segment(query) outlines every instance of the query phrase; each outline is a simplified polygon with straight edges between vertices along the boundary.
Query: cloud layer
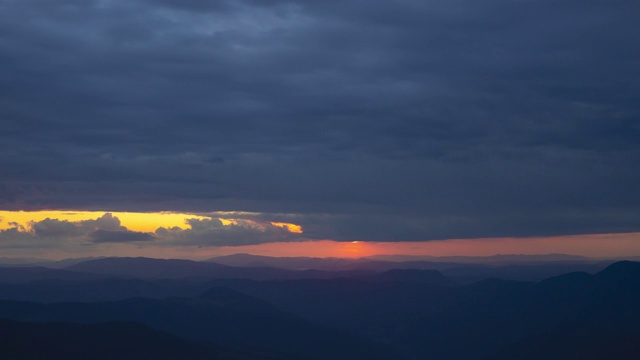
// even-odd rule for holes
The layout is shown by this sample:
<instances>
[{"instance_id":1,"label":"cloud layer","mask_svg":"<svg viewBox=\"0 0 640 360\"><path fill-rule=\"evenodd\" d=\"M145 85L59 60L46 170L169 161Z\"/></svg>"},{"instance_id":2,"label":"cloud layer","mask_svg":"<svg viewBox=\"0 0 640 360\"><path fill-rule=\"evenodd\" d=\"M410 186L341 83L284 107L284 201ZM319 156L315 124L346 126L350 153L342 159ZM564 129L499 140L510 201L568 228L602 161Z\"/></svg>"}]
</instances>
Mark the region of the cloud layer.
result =
<instances>
[{"instance_id":1,"label":"cloud layer","mask_svg":"<svg viewBox=\"0 0 640 360\"><path fill-rule=\"evenodd\" d=\"M422 240L464 237L549 235L596 232L639 231L640 207L640 113L639 30L640 4L630 1L396 1L274 1L66 0L0 1L0 207L13 210L40 209L211 212L228 211L260 213L239 218L246 222L227 229L214 221L193 224L193 230L177 234L169 228L164 235L179 238L186 235L196 244L217 228L222 242L236 242L252 223L291 222L304 226L306 238L348 240ZM101 223L90 237L84 225L53 221L34 224L35 236L56 239L65 234L95 242L152 241L158 234L134 234ZM273 225L246 242L264 242L292 234Z\"/></svg>"},{"instance_id":2,"label":"cloud layer","mask_svg":"<svg viewBox=\"0 0 640 360\"><path fill-rule=\"evenodd\" d=\"M303 241L308 239L301 233L292 232L286 227L266 221L246 219L232 219L206 218L202 219L194 218L185 219L185 227L159 227L153 232L145 232L133 231L122 225L120 219L109 212L96 219L75 221L53 218L48 218L38 221L30 221L27 225L11 223L9 227L0 231L0 248L9 249L31 248L36 249L72 249L78 246L131 244L141 247L147 246L164 247L196 246L201 247L236 246L261 244L271 242Z\"/></svg>"},{"instance_id":3,"label":"cloud layer","mask_svg":"<svg viewBox=\"0 0 640 360\"><path fill-rule=\"evenodd\" d=\"M32 221L27 224L9 223L10 227L0 231L0 247L5 248L61 248L102 243L123 243L155 240L155 235L148 233L132 231L123 226L118 218L109 213L105 213L104 215L96 219L77 221L47 218L40 221Z\"/></svg>"}]
</instances>

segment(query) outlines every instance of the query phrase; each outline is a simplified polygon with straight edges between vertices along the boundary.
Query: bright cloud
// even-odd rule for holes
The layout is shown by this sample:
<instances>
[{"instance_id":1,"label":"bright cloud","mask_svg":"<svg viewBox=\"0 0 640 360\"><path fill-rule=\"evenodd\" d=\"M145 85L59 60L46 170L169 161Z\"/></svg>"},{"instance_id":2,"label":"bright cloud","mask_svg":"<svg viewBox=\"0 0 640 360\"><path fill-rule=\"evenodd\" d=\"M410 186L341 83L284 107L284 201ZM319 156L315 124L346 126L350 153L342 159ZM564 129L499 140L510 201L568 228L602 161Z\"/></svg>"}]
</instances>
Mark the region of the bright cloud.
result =
<instances>
[{"instance_id":1,"label":"bright cloud","mask_svg":"<svg viewBox=\"0 0 640 360\"><path fill-rule=\"evenodd\" d=\"M46 212L47 215L56 216L43 218L41 213L16 212L15 221L5 222L0 230L0 248L58 248L71 247L79 245L99 245L109 243L134 243L144 247L147 242L159 246L234 246L256 244L275 241L282 242L303 240L301 226L295 224L262 220L222 218L181 214L182 220L179 224L172 221L179 214L171 214L171 218L165 218L163 214L157 215L155 224L145 223L143 229L152 227L155 231L138 231L141 223L132 220L149 220L154 214L124 213L124 216L133 226L125 226L119 217L112 213L104 213L94 218L87 218L87 213ZM9 219L11 219L11 212L6 212Z\"/></svg>"}]
</instances>

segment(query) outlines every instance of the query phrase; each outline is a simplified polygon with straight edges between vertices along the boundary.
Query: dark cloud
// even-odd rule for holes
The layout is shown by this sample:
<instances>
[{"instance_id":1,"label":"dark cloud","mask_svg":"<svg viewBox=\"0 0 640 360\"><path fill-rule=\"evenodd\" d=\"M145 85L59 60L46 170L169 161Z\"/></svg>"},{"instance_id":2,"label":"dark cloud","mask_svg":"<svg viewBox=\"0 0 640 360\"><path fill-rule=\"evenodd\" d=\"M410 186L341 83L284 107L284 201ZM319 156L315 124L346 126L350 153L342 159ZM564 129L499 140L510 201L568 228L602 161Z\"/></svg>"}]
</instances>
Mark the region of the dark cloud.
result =
<instances>
[{"instance_id":1,"label":"dark cloud","mask_svg":"<svg viewBox=\"0 0 640 360\"><path fill-rule=\"evenodd\" d=\"M640 5L630 1L396 1L228 1L172 0L92 1L0 0L0 208L9 209L173 210L186 212L247 211L259 213L263 222L294 216L310 238L412 240L457 237L511 236L640 230L640 169L640 75L637 19L640 15ZM190 231L196 242L206 242L211 231L229 244L240 236L208 222L205 229ZM38 223L39 232L50 234L72 230L68 223ZM272 241L281 229L269 229L266 234L254 232L258 242ZM124 231L119 223L91 225L104 231Z\"/></svg>"},{"instance_id":2,"label":"dark cloud","mask_svg":"<svg viewBox=\"0 0 640 360\"><path fill-rule=\"evenodd\" d=\"M86 229L96 229L96 231L100 231L117 232L128 231L125 227L121 225L120 219L110 213L106 213L99 218L95 219L80 221L79 226Z\"/></svg>"},{"instance_id":3,"label":"dark cloud","mask_svg":"<svg viewBox=\"0 0 640 360\"><path fill-rule=\"evenodd\" d=\"M261 217L251 216L247 218L241 218L233 219L231 223L223 224L221 220L217 218L205 219L191 219L187 220L189 227L188 229L173 228L172 229L160 228L156 230L156 236L163 241L164 244L173 245L221 246L232 246L251 245L272 242L301 241L308 239L302 234L293 233L284 228L273 224L269 221L259 220L251 220Z\"/></svg>"},{"instance_id":4,"label":"dark cloud","mask_svg":"<svg viewBox=\"0 0 640 360\"><path fill-rule=\"evenodd\" d=\"M0 248L10 249L15 248L70 248L95 243L110 243L143 242L155 240L155 236L150 233L132 231L120 225L120 220L109 212L96 219L77 221L71 221L47 218L40 221L31 221L27 226L14 222L9 223L10 227L0 231Z\"/></svg>"},{"instance_id":5,"label":"dark cloud","mask_svg":"<svg viewBox=\"0 0 640 360\"><path fill-rule=\"evenodd\" d=\"M122 243L129 242L150 241L155 239L153 235L148 233L122 230L115 231L113 230L104 230L100 229L95 231L90 234L90 238L97 243Z\"/></svg>"},{"instance_id":6,"label":"dark cloud","mask_svg":"<svg viewBox=\"0 0 640 360\"><path fill-rule=\"evenodd\" d=\"M203 247L252 245L272 242L303 241L313 239L299 232L293 232L283 223L274 223L268 219L290 219L300 220L299 216L282 214L278 216L253 213L239 213L211 214L211 217L191 218L186 219L184 228L176 227L171 228L159 227L154 233L133 231L121 225L120 219L109 212L96 219L73 221L47 218L39 221L31 221L25 225L10 221L8 229L0 229L0 248L6 250L26 248L48 249L53 248L72 250L80 245L87 249L91 245L128 243L140 246L152 245L160 247L183 246L199 246Z\"/></svg>"},{"instance_id":7,"label":"dark cloud","mask_svg":"<svg viewBox=\"0 0 640 360\"><path fill-rule=\"evenodd\" d=\"M31 222L31 229L36 237L55 238L77 237L83 233L83 228L74 223L64 220L60 220L47 218L47 219L37 222Z\"/></svg>"}]
</instances>

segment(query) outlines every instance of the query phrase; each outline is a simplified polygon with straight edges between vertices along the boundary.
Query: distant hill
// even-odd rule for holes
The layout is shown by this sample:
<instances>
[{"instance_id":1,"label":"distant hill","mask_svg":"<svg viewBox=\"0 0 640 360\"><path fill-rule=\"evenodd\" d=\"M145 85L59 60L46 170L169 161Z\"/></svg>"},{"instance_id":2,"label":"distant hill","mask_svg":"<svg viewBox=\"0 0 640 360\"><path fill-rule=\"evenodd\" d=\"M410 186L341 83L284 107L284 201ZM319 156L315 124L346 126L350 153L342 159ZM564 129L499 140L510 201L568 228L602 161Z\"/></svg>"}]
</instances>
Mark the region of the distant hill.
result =
<instances>
[{"instance_id":1,"label":"distant hill","mask_svg":"<svg viewBox=\"0 0 640 360\"><path fill-rule=\"evenodd\" d=\"M463 358L472 354L487 356L498 349L526 338L528 343L539 334L543 334L564 323L586 324L595 328L612 329L616 332L630 334L634 332L640 320L640 271L640 263L622 262L613 264L594 275L583 273L570 273L532 284L503 281L487 281L458 289L450 308L443 313L430 313L405 328L407 337L401 336L397 340L414 348L421 354L433 354L437 352L444 358ZM549 353L541 357L554 356L553 348L547 348ZM578 351L567 344L566 351ZM571 359L580 357L564 357ZM568 344L571 339L567 337Z\"/></svg>"},{"instance_id":2,"label":"distant hill","mask_svg":"<svg viewBox=\"0 0 640 360\"><path fill-rule=\"evenodd\" d=\"M262 256L247 254L234 254L210 259L207 261L230 266L243 267L271 267L294 270L306 270L310 269L332 271L344 270L351 265L369 261L364 259L328 258L300 257L276 257Z\"/></svg>"},{"instance_id":3,"label":"distant hill","mask_svg":"<svg viewBox=\"0 0 640 360\"><path fill-rule=\"evenodd\" d=\"M537 360L541 359L556 360L576 359L585 360L607 360L611 359L622 360L635 360L640 359L640 333L636 331L620 330L599 325L576 323L562 323L542 333L530 336L506 347L493 355L487 357L483 360Z\"/></svg>"},{"instance_id":4,"label":"distant hill","mask_svg":"<svg viewBox=\"0 0 640 360\"><path fill-rule=\"evenodd\" d=\"M4 257L0 257L0 266L10 266L21 265L34 266L34 264L45 262L46 260L38 258L20 258Z\"/></svg>"},{"instance_id":5,"label":"distant hill","mask_svg":"<svg viewBox=\"0 0 640 360\"><path fill-rule=\"evenodd\" d=\"M106 301L121 300L133 297L164 298L174 296L191 296L203 290L202 285L177 280L173 281L158 281L110 277L102 279L70 281L50 279L16 283L0 283L0 299L7 300L48 302L95 301Z\"/></svg>"},{"instance_id":6,"label":"distant hill","mask_svg":"<svg viewBox=\"0 0 640 360\"><path fill-rule=\"evenodd\" d=\"M401 262L410 261L444 262L455 263L472 263L505 264L512 264L536 262L563 262L586 261L597 261L597 260L581 256L564 254L543 254L537 255L515 254L495 254L497 255L485 256L426 256L404 255L378 255L366 257L367 259L385 261Z\"/></svg>"},{"instance_id":7,"label":"distant hill","mask_svg":"<svg viewBox=\"0 0 640 360\"><path fill-rule=\"evenodd\" d=\"M626 261L620 261L612 264L600 272L596 274L597 278L603 281L609 281L618 284L626 285L626 282L630 281L634 281L640 278L640 262Z\"/></svg>"},{"instance_id":8,"label":"distant hill","mask_svg":"<svg viewBox=\"0 0 640 360\"><path fill-rule=\"evenodd\" d=\"M261 354L268 354L289 359L351 359L356 358L379 359L400 359L399 355L381 344L353 335L313 324L298 317L281 311L268 303L230 289L213 288L196 298L174 298L158 299L136 298L112 302L88 303L55 303L46 305L37 303L0 301L0 317L21 321L91 323L122 321L142 323L155 329L168 332L187 339L204 342L215 346L234 347Z\"/></svg>"},{"instance_id":9,"label":"distant hill","mask_svg":"<svg viewBox=\"0 0 640 360\"><path fill-rule=\"evenodd\" d=\"M581 256L564 254L548 254L536 255L514 254L500 254L489 256L443 256L413 255L375 255L357 259L345 258L286 257L273 257L239 253L209 259L208 261L231 266L252 267L266 266L296 270L310 269L327 270L342 270L372 261L395 262L425 262L471 264L516 264L546 262L596 262L597 260Z\"/></svg>"},{"instance_id":10,"label":"distant hill","mask_svg":"<svg viewBox=\"0 0 640 360\"><path fill-rule=\"evenodd\" d=\"M190 278L229 279L231 278L261 280L284 279L315 278L330 278L348 276L348 274L343 274L326 271L313 270L297 271L267 267L235 267L209 262L203 262L187 260L167 259L159 259L139 257L134 258L123 257L121 258L105 258L86 261L64 268L68 270L86 273L112 275L144 279L167 279Z\"/></svg>"},{"instance_id":11,"label":"distant hill","mask_svg":"<svg viewBox=\"0 0 640 360\"><path fill-rule=\"evenodd\" d=\"M640 263L618 262L595 274L581 273L569 273L536 283L493 279L469 285L454 287L407 281L372 281L368 279L293 280L287 281L214 281L210 284L225 285L275 304L317 323L344 329L390 343L407 351L407 356L422 359L474 359L494 353L500 349L521 339L541 333L564 322L582 323L613 328L623 332L633 329L640 320ZM403 272L392 271L381 276L394 278Z\"/></svg>"},{"instance_id":12,"label":"distant hill","mask_svg":"<svg viewBox=\"0 0 640 360\"><path fill-rule=\"evenodd\" d=\"M75 271L58 269L52 269L44 267L0 267L0 283L20 283L36 281L49 280L78 281L95 280L105 278L105 276L100 274L92 274Z\"/></svg>"},{"instance_id":13,"label":"distant hill","mask_svg":"<svg viewBox=\"0 0 640 360\"><path fill-rule=\"evenodd\" d=\"M64 269L87 273L115 275L142 278L169 278L192 277L200 277L216 275L220 273L228 272L232 269L222 265L192 261L188 260L147 258L139 257L134 258L128 257L116 258L107 258L88 260L67 267Z\"/></svg>"},{"instance_id":14,"label":"distant hill","mask_svg":"<svg viewBox=\"0 0 640 360\"><path fill-rule=\"evenodd\" d=\"M399 269L436 270L441 272L446 276L461 283L469 283L489 278L499 278L515 280L536 281L569 272L582 271L593 273L601 270L614 261L602 261L579 256L562 254L532 255L498 255L483 257L474 257L456 256L446 257L395 255L380 255L357 259L297 257L273 257L244 254L231 255L213 258L207 261L237 267L268 267L293 270L311 269L336 272L340 271L345 272L339 277L357 277L361 275L353 272L382 272ZM331 278L331 276L306 276L301 278Z\"/></svg>"},{"instance_id":15,"label":"distant hill","mask_svg":"<svg viewBox=\"0 0 640 360\"><path fill-rule=\"evenodd\" d=\"M66 270L97 274L105 274L137 278L148 279L206 278L236 278L259 279L275 279L296 277L295 273L283 269L263 268L239 268L208 262L200 262L188 260L168 259L161 259L138 257L134 258L124 257L122 258L105 258L86 261L67 267Z\"/></svg>"},{"instance_id":16,"label":"distant hill","mask_svg":"<svg viewBox=\"0 0 640 360\"><path fill-rule=\"evenodd\" d=\"M94 323L117 321L139 322L158 330L170 332L191 341L203 341L217 349L243 349L252 353L284 359L348 359L353 358L459 360L475 360L497 356L509 358L517 351L537 354L538 358L549 358L555 348L559 354L583 354L575 346L585 341L594 346L588 354L598 354L599 349L614 345L625 351L614 353L622 359L633 353L640 316L640 262L622 261L611 264L582 262L509 265L462 264L440 271L426 269L402 268L368 272L297 271L267 268L239 268L203 262L129 258L103 261L94 260L77 265L107 274L124 262L120 275L89 274L100 278L75 281L48 279L19 283L0 283L0 296L42 302L73 301L46 305L32 302L0 301L0 317L23 321ZM521 278L532 275L556 274L562 270L585 269L590 271L567 272L538 281L519 281L487 278L494 274ZM477 270L480 281L469 284L451 284L448 274L454 271L470 274ZM426 262L408 263L373 262L374 266L427 266ZM66 270L59 276L88 276ZM117 301L83 302L102 299L121 299ZM130 274L146 276L138 279Z\"/></svg>"},{"instance_id":17,"label":"distant hill","mask_svg":"<svg viewBox=\"0 0 640 360\"><path fill-rule=\"evenodd\" d=\"M189 359L201 360L227 359L212 349L181 339L173 335L152 329L144 325L133 323L118 322L95 324L37 323L22 322L0 319L0 358L5 359L34 360L83 360L87 359L102 360L138 360L142 359L175 360Z\"/></svg>"},{"instance_id":18,"label":"distant hill","mask_svg":"<svg viewBox=\"0 0 640 360\"><path fill-rule=\"evenodd\" d=\"M396 269L438 270L446 276L460 283L471 283L490 278L495 278L511 280L536 281L570 272L581 271L592 273L598 272L613 262L611 261L599 261L595 262L585 261L556 262L552 261L526 262L510 264L504 263L470 263L435 261L407 261L399 262L370 260L372 261L349 265L348 269L381 272Z\"/></svg>"},{"instance_id":19,"label":"distant hill","mask_svg":"<svg viewBox=\"0 0 640 360\"><path fill-rule=\"evenodd\" d=\"M400 282L409 282L439 285L443 285L445 286L454 284L452 280L446 277L438 271L434 270L403 269L402 269L393 269L365 278L377 281Z\"/></svg>"}]
</instances>

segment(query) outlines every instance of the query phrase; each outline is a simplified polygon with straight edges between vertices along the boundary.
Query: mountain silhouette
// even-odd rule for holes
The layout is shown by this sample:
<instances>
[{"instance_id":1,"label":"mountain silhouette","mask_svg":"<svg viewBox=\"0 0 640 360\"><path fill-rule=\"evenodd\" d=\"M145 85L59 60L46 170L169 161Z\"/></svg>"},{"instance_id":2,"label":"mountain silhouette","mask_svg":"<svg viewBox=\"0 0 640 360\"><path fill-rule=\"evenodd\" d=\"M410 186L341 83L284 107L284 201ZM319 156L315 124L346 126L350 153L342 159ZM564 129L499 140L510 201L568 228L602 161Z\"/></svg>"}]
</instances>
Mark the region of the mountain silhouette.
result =
<instances>
[{"instance_id":1,"label":"mountain silhouette","mask_svg":"<svg viewBox=\"0 0 640 360\"><path fill-rule=\"evenodd\" d=\"M421 283L447 286L453 284L452 280L446 277L438 271L434 270L403 269L392 269L371 277L374 281L388 281L392 282L396 281Z\"/></svg>"},{"instance_id":2,"label":"mountain silhouette","mask_svg":"<svg viewBox=\"0 0 640 360\"><path fill-rule=\"evenodd\" d=\"M18 322L4 319L0 319L0 358L5 359L36 360L46 359L51 360L82 360L86 359L105 360L117 359L126 360L154 359L163 360L177 360L188 359L201 360L228 359L212 349L188 341L167 333L155 330L141 324L121 322L94 324L44 323Z\"/></svg>"},{"instance_id":3,"label":"mountain silhouette","mask_svg":"<svg viewBox=\"0 0 640 360\"><path fill-rule=\"evenodd\" d=\"M557 360L575 359L586 360L606 360L610 359L623 360L635 360L640 359L640 333L619 330L597 325L580 323L568 323L559 324L542 333L530 336L508 346L491 356L486 357L485 360L536 360L540 359Z\"/></svg>"},{"instance_id":4,"label":"mountain silhouette","mask_svg":"<svg viewBox=\"0 0 640 360\"><path fill-rule=\"evenodd\" d=\"M155 329L165 331L193 341L197 341L216 346L236 347L262 354L270 354L293 359L349 359L361 357L371 359L398 359L398 354L379 344L348 333L313 324L296 316L285 313L265 302L229 289L214 288L195 298L174 298L158 299L136 298L113 302L87 303L60 303L44 304L21 302L0 301L0 317L24 321L51 322L94 323L118 321L126 321L142 323Z\"/></svg>"},{"instance_id":5,"label":"mountain silhouette","mask_svg":"<svg viewBox=\"0 0 640 360\"><path fill-rule=\"evenodd\" d=\"M0 267L0 283L21 283L34 281L47 280L79 281L94 280L107 277L100 274L85 273L76 271L59 269L52 269L44 267Z\"/></svg>"},{"instance_id":6,"label":"mountain silhouette","mask_svg":"<svg viewBox=\"0 0 640 360\"><path fill-rule=\"evenodd\" d=\"M312 278L331 278L349 276L359 276L364 272L358 271L353 273L347 272L343 273L338 272L314 270L298 271L269 267L234 267L211 262L207 262L173 259L161 259L138 257L134 258L128 257L118 257L114 258L104 258L86 261L64 268L68 270L83 273L109 275L145 279L173 279L188 278L213 279L230 278L262 280Z\"/></svg>"},{"instance_id":7,"label":"mountain silhouette","mask_svg":"<svg viewBox=\"0 0 640 360\"><path fill-rule=\"evenodd\" d=\"M555 352L573 358L571 354L583 354L577 345L589 343L594 346L588 353L596 356L600 350L612 346L622 349L616 356L633 356L640 313L640 263L626 261L614 263L595 273L571 272L536 282L498 279L487 279L467 285L453 284L442 272L426 269L393 269L381 272L312 272L277 269L239 268L198 262L131 258L113 259L92 260L76 266L104 277L75 280L42 279L33 281L0 284L0 297L18 299L24 301L0 301L0 317L33 322L61 322L91 324L118 321L134 322L218 349L231 349L283 359L395 359L472 360L510 357L517 352L535 354L540 357ZM264 269L266 275L255 275Z\"/></svg>"}]
</instances>

